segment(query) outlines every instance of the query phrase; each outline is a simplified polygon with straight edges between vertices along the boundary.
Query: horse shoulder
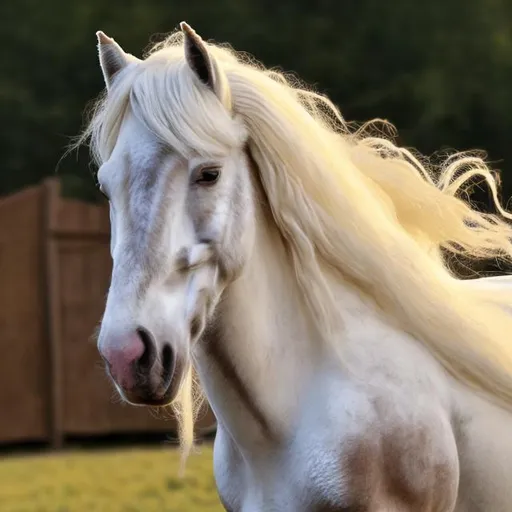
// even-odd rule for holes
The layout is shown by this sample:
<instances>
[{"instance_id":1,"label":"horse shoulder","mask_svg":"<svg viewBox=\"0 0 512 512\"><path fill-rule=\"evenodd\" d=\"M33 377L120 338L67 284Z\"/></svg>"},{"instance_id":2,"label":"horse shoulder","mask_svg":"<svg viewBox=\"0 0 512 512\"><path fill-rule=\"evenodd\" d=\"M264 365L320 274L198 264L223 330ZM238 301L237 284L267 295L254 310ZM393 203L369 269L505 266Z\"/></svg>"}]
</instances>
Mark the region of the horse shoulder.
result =
<instances>
[{"instance_id":1,"label":"horse shoulder","mask_svg":"<svg viewBox=\"0 0 512 512\"><path fill-rule=\"evenodd\" d=\"M376 407L380 421L357 437L349 440L340 449L340 466L346 483L344 501L345 510L376 512L387 510L427 512L444 512L453 510L457 496L459 472L457 450L450 422L441 412L437 415L432 414L420 419L400 418L396 415L396 407L389 399L380 400Z\"/></svg>"}]
</instances>

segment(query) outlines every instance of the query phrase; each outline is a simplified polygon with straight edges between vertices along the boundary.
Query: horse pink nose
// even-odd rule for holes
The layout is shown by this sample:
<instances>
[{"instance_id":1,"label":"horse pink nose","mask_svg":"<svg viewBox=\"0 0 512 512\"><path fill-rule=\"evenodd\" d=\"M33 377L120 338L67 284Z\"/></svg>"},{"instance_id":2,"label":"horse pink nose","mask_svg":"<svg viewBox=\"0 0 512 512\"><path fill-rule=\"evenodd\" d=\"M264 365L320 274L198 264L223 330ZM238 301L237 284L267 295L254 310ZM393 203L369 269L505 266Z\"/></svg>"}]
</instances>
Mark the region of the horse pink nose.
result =
<instances>
[{"instance_id":1,"label":"horse pink nose","mask_svg":"<svg viewBox=\"0 0 512 512\"><path fill-rule=\"evenodd\" d=\"M112 377L119 386L125 390L129 390L135 386L137 368L140 363L152 349L146 344L150 343L144 332L139 329L135 331L117 338L111 338L101 345L99 350L102 357L105 361Z\"/></svg>"}]
</instances>

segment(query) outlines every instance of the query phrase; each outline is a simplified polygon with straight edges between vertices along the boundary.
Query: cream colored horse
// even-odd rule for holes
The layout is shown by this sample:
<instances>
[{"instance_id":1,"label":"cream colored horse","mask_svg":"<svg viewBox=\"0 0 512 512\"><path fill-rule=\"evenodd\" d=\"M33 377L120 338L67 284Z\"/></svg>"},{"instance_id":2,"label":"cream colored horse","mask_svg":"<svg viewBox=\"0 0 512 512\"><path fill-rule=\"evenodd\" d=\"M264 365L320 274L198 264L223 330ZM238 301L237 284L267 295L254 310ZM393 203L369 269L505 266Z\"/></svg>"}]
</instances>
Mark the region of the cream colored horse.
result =
<instances>
[{"instance_id":1,"label":"cream colored horse","mask_svg":"<svg viewBox=\"0 0 512 512\"><path fill-rule=\"evenodd\" d=\"M80 142L91 136L93 153L100 165L98 181L111 203L113 274L97 346L120 393L129 403L160 406L174 401L181 416L183 446L187 453L192 441L191 364L195 367L218 422L214 459L215 477L222 502L228 511L321 511L508 512L512 507L512 433L512 318L503 307L511 303L509 288L484 281L466 284L454 278L431 252L442 246L479 258L512 255L511 228L497 217L482 215L454 196L466 178L483 175L494 190L495 183L483 161L465 155L448 159L436 181L422 162L385 140L350 131L334 106L326 99L291 84L279 73L268 71L232 51L206 43L186 24L142 60L125 53L115 41L99 31L99 53L107 90Z\"/></svg>"}]
</instances>

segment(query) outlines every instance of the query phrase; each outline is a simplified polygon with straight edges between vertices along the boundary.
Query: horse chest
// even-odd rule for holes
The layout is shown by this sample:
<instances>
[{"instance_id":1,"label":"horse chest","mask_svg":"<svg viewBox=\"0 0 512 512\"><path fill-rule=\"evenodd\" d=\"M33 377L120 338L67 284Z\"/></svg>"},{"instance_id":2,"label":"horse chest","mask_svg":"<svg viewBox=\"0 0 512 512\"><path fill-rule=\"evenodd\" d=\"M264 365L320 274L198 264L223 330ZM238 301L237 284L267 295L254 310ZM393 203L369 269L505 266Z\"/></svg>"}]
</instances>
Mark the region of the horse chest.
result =
<instances>
[{"instance_id":1,"label":"horse chest","mask_svg":"<svg viewBox=\"0 0 512 512\"><path fill-rule=\"evenodd\" d=\"M300 512L309 510L302 502L305 481L298 485L297 477L302 471L298 468L294 468L292 473L291 469L287 463L288 455L282 452L277 455L265 449L266 456L253 458L250 462L243 458L235 445L223 429L219 426L215 442L214 455L214 472L219 496L223 506L229 512L284 512L289 511Z\"/></svg>"},{"instance_id":2,"label":"horse chest","mask_svg":"<svg viewBox=\"0 0 512 512\"><path fill-rule=\"evenodd\" d=\"M325 417L313 429L298 433L285 450L268 457L257 457L255 462L244 459L222 429L218 432L215 449L215 472L219 494L225 509L229 512L377 512L388 510L410 512L446 512L454 502L457 491L458 467L456 454L446 433L415 426L410 428L401 425L393 429L362 430L356 435L343 431L340 423L337 436L335 426Z\"/></svg>"},{"instance_id":3,"label":"horse chest","mask_svg":"<svg viewBox=\"0 0 512 512\"><path fill-rule=\"evenodd\" d=\"M353 508L348 503L347 497L341 490L349 487L349 481L344 481L339 467L332 468L334 458L331 450L327 448L321 453L317 452L317 456L325 460L321 463L315 460L292 461L295 457L285 453L276 458L266 468L263 462L260 467L249 467L229 444L223 439L216 438L215 474L219 496L222 504L227 512L345 512L371 510L366 508Z\"/></svg>"},{"instance_id":4,"label":"horse chest","mask_svg":"<svg viewBox=\"0 0 512 512\"><path fill-rule=\"evenodd\" d=\"M343 469L339 446L327 445L320 448L314 441L315 449L310 452L292 447L270 456L258 458L249 462L244 459L221 427L216 436L214 461L216 482L221 503L228 512L348 512L354 510L372 510L368 508L352 508L350 504L355 489L351 488L352 483Z\"/></svg>"}]
</instances>

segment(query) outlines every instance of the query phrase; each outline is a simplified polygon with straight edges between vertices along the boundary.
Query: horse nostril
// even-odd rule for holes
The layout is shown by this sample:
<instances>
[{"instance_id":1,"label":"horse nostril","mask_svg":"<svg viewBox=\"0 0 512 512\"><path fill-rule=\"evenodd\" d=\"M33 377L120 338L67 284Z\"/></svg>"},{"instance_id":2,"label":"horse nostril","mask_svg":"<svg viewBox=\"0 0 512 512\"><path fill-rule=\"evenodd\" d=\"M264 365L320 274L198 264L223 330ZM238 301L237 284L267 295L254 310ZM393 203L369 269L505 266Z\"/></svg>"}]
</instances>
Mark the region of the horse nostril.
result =
<instances>
[{"instance_id":1,"label":"horse nostril","mask_svg":"<svg viewBox=\"0 0 512 512\"><path fill-rule=\"evenodd\" d=\"M175 362L174 360L172 348L166 344L162 350L162 369L163 367L162 376L163 381L166 387L170 384L174 371L174 366Z\"/></svg>"},{"instance_id":2,"label":"horse nostril","mask_svg":"<svg viewBox=\"0 0 512 512\"><path fill-rule=\"evenodd\" d=\"M139 366L145 368L150 368L153 364L156 358L156 345L153 340L149 332L145 329L139 326L136 330L137 333L144 346L144 351L141 357L139 358L138 363Z\"/></svg>"}]
</instances>

